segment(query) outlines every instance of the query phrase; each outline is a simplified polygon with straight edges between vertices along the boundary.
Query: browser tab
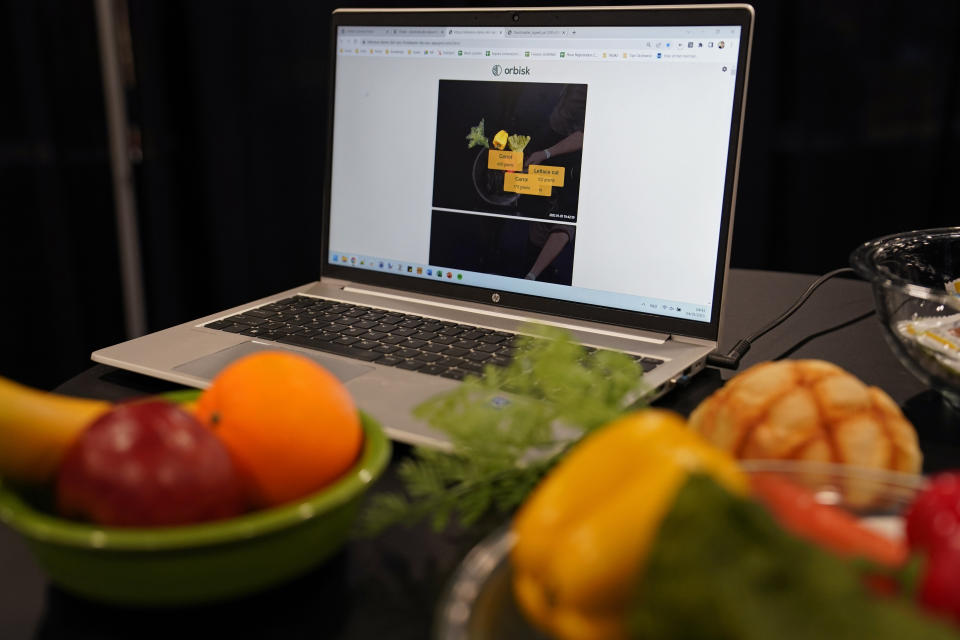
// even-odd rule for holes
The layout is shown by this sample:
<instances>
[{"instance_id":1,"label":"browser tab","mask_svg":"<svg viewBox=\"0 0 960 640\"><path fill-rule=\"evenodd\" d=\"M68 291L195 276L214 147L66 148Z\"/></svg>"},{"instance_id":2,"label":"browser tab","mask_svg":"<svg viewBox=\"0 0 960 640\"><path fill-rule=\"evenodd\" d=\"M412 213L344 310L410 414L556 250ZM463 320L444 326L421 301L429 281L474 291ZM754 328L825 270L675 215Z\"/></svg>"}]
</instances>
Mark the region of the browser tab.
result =
<instances>
[{"instance_id":1,"label":"browser tab","mask_svg":"<svg viewBox=\"0 0 960 640\"><path fill-rule=\"evenodd\" d=\"M339 32L340 35L370 35L382 33L383 29L375 27L340 27Z\"/></svg>"},{"instance_id":2,"label":"browser tab","mask_svg":"<svg viewBox=\"0 0 960 640\"><path fill-rule=\"evenodd\" d=\"M571 30L566 29L548 28L508 28L505 35L509 38L567 38Z\"/></svg>"},{"instance_id":3,"label":"browser tab","mask_svg":"<svg viewBox=\"0 0 960 640\"><path fill-rule=\"evenodd\" d=\"M401 27L392 29L392 35L411 36L440 37L444 35L444 29L441 27L432 28L416 27Z\"/></svg>"},{"instance_id":4,"label":"browser tab","mask_svg":"<svg viewBox=\"0 0 960 640\"><path fill-rule=\"evenodd\" d=\"M479 39L504 38L504 28L482 27L447 27L444 36L448 38L471 39Z\"/></svg>"}]
</instances>

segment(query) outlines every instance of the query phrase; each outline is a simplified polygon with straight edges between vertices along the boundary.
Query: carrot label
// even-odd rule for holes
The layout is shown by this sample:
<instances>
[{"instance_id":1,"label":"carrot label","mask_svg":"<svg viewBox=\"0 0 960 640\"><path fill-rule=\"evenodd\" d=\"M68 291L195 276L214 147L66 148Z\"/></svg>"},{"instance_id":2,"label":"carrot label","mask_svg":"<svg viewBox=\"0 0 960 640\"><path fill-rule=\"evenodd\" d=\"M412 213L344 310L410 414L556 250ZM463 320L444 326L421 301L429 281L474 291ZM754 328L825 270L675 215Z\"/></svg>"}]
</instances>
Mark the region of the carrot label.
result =
<instances>
[{"instance_id":1,"label":"carrot label","mask_svg":"<svg viewBox=\"0 0 960 640\"><path fill-rule=\"evenodd\" d=\"M543 184L535 180L535 178L526 173L506 173L504 177L504 191L527 195L550 196L553 189L550 184Z\"/></svg>"},{"instance_id":2,"label":"carrot label","mask_svg":"<svg viewBox=\"0 0 960 640\"><path fill-rule=\"evenodd\" d=\"M516 171L518 172L523 170L523 152L510 151L491 149L488 155L488 169L511 171Z\"/></svg>"}]
</instances>

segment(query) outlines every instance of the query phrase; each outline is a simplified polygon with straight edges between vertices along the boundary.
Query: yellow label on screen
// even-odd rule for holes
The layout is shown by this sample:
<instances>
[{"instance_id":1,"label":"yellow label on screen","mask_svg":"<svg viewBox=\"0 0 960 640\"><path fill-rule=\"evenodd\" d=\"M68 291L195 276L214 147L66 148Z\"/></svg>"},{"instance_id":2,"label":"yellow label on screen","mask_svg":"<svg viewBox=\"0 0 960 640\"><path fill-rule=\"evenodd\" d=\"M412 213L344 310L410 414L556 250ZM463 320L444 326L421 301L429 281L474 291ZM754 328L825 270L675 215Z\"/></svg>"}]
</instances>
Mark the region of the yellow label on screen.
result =
<instances>
[{"instance_id":1,"label":"yellow label on screen","mask_svg":"<svg viewBox=\"0 0 960 640\"><path fill-rule=\"evenodd\" d=\"M531 164L528 168L528 173L532 176L536 177L538 182L557 187L564 187L565 166L558 166L536 165Z\"/></svg>"},{"instance_id":2,"label":"yellow label on screen","mask_svg":"<svg viewBox=\"0 0 960 640\"><path fill-rule=\"evenodd\" d=\"M490 149L488 157L488 169L511 171L523 171L523 153L511 151Z\"/></svg>"},{"instance_id":3,"label":"yellow label on screen","mask_svg":"<svg viewBox=\"0 0 960 640\"><path fill-rule=\"evenodd\" d=\"M531 176L525 173L506 173L504 177L504 191L512 192L520 194L542 196L550 196L552 191L551 185L539 183Z\"/></svg>"}]
</instances>

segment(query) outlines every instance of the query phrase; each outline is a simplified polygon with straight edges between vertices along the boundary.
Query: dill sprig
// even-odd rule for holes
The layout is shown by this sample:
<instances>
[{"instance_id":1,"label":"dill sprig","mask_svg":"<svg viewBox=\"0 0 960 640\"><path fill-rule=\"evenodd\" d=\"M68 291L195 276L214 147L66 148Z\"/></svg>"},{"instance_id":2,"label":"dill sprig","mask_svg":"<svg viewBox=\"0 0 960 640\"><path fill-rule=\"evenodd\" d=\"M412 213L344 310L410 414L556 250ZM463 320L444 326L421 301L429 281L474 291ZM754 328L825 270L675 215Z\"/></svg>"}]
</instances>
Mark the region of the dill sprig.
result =
<instances>
[{"instance_id":1,"label":"dill sprig","mask_svg":"<svg viewBox=\"0 0 960 640\"><path fill-rule=\"evenodd\" d=\"M427 401L415 409L414 414L448 436L452 446L445 451L416 446L411 457L401 462L397 472L405 491L373 495L361 519L361 531L371 536L397 524L409 526L426 519L440 532L453 520L467 528L489 513L508 513L520 504L549 469L587 432L619 416L642 397L642 370L634 360L617 352L584 349L561 329L537 325L523 328L525 335L518 339L515 357L508 367L486 367L483 377L469 377L455 389Z\"/></svg>"}]
</instances>

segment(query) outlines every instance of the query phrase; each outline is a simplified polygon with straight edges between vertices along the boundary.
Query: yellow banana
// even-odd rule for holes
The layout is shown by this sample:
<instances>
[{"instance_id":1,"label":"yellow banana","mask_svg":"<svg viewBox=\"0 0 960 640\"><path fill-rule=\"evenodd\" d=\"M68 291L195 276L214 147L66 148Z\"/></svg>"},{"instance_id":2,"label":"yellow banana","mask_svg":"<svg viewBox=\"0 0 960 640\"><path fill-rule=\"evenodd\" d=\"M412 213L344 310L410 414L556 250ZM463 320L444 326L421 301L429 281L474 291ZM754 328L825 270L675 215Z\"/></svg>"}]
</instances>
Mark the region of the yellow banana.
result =
<instances>
[{"instance_id":1,"label":"yellow banana","mask_svg":"<svg viewBox=\"0 0 960 640\"><path fill-rule=\"evenodd\" d=\"M46 482L53 477L64 454L77 435L96 418L112 407L110 402L73 397L41 391L0 377L0 478L6 478L27 482Z\"/></svg>"}]
</instances>

